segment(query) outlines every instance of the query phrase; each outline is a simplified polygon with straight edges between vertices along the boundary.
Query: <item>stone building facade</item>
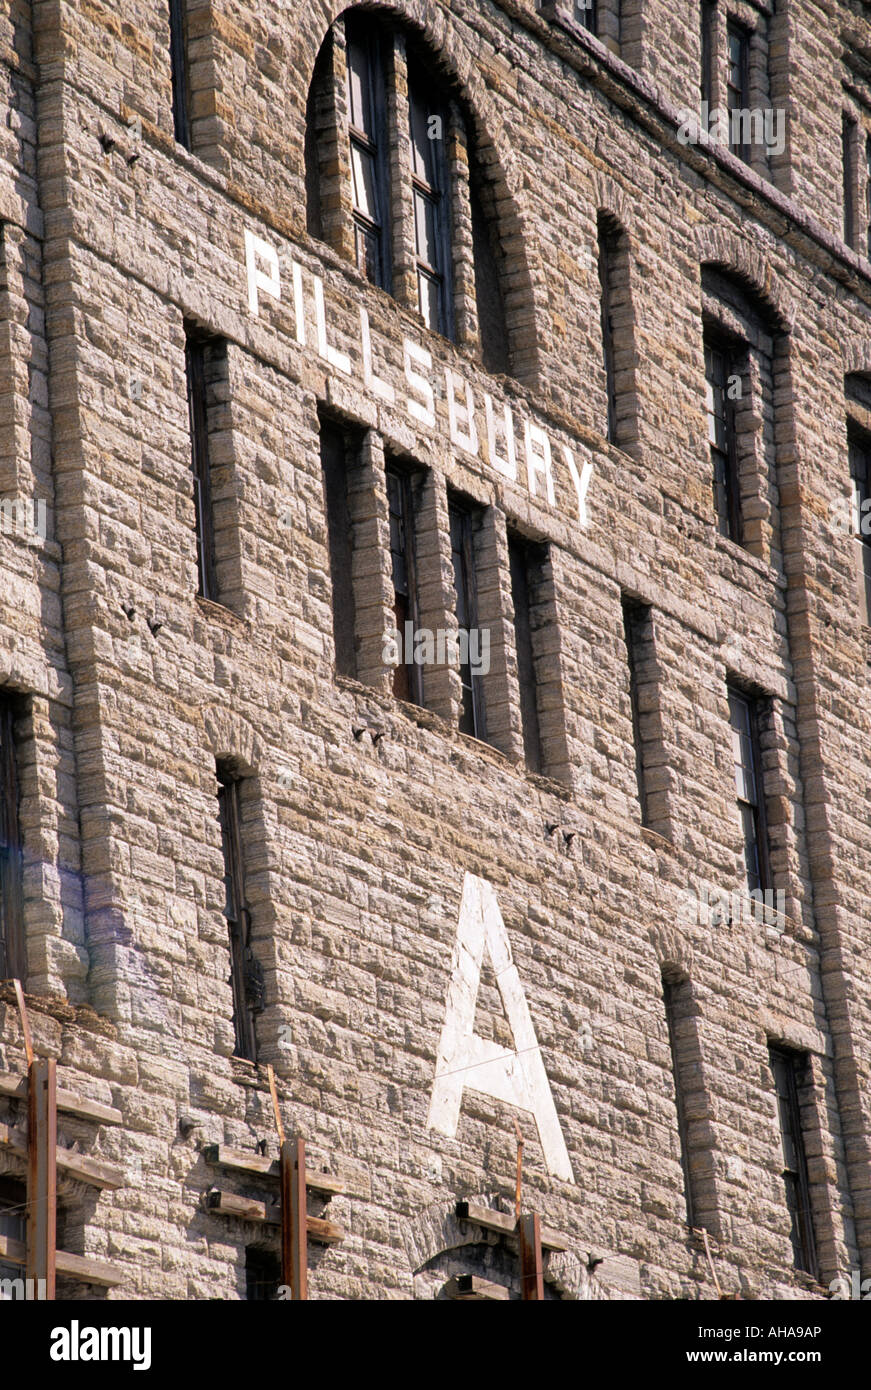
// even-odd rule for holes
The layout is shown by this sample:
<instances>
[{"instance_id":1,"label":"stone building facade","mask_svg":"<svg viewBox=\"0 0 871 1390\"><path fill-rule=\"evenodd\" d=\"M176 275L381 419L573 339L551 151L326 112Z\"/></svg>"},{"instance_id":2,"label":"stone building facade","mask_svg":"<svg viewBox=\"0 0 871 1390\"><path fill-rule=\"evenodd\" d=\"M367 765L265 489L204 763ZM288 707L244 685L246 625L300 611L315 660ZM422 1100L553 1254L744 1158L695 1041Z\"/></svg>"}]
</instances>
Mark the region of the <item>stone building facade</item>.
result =
<instances>
[{"instance_id":1,"label":"stone building facade","mask_svg":"<svg viewBox=\"0 0 871 1390\"><path fill-rule=\"evenodd\" d=\"M310 1211L341 1226L341 1242L309 1247L311 1298L448 1298L463 1274L519 1296L513 1237L457 1214L458 1201L512 1214L520 1124L524 1205L546 1223L545 1292L551 1298L817 1298L854 1270L871 1277L871 639L865 498L871 495L871 21L859 0L551 0L402 0L345 11L325 1L11 0L0 17L0 401L3 970L23 981L36 1054L54 1057L69 1102L59 1116L59 1293L72 1298L241 1299L275 1284L274 1178L219 1156L277 1153L266 1065L273 1066L285 1126L344 1190L310 1192ZM23 1239L22 1032L12 986L0 986L0 1265ZM426 661L386 659L385 634L431 634ZM487 662L455 660L457 632L487 635Z\"/></svg>"}]
</instances>

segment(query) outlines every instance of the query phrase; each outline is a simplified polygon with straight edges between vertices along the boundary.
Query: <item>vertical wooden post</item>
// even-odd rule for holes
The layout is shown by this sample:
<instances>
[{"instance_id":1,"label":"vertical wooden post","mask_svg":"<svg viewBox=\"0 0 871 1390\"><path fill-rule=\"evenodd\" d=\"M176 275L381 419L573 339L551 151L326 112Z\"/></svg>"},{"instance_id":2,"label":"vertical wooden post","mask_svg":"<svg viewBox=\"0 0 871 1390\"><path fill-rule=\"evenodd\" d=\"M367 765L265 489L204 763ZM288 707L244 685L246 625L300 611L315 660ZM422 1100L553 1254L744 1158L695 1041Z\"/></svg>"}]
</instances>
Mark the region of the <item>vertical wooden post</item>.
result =
<instances>
[{"instance_id":1,"label":"vertical wooden post","mask_svg":"<svg viewBox=\"0 0 871 1390\"><path fill-rule=\"evenodd\" d=\"M307 1300L307 1216L305 1146L303 1139L282 1141L280 1152L281 1250L282 1282L291 1288L293 1301Z\"/></svg>"},{"instance_id":2,"label":"vertical wooden post","mask_svg":"<svg viewBox=\"0 0 871 1390\"><path fill-rule=\"evenodd\" d=\"M518 1223L521 1268L522 1300L544 1300L540 1217L536 1214L526 1214L521 1216Z\"/></svg>"},{"instance_id":3,"label":"vertical wooden post","mask_svg":"<svg viewBox=\"0 0 871 1390\"><path fill-rule=\"evenodd\" d=\"M45 1299L54 1300L56 1281L56 1157L57 1137L56 1064L54 1059L39 1058L32 1062L29 1069L28 1169L27 1188L28 1211L26 1247L26 1278L33 1281L39 1298L40 1281L44 1281Z\"/></svg>"}]
</instances>

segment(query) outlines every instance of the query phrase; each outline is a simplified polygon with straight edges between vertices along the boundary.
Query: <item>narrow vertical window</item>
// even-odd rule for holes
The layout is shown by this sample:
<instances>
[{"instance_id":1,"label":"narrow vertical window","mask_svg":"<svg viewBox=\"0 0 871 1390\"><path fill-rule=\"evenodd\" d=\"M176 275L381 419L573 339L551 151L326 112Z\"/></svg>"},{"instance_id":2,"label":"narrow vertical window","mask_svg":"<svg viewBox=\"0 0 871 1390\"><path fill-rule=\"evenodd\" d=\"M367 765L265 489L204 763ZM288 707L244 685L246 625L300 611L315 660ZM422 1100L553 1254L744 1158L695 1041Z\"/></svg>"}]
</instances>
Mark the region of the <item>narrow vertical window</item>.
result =
<instances>
[{"instance_id":1,"label":"narrow vertical window","mask_svg":"<svg viewBox=\"0 0 871 1390\"><path fill-rule=\"evenodd\" d=\"M843 182L843 234L845 243L850 246L854 246L856 209L855 204L856 172L856 143L857 127L855 122L845 113L842 119L842 160Z\"/></svg>"},{"instance_id":2,"label":"narrow vertical window","mask_svg":"<svg viewBox=\"0 0 871 1390\"><path fill-rule=\"evenodd\" d=\"M714 59L717 11L713 0L702 0L701 9L701 57L700 90L701 101L706 108L703 112L702 126L706 131L709 127L710 110L714 100Z\"/></svg>"},{"instance_id":3,"label":"narrow vertical window","mask_svg":"<svg viewBox=\"0 0 871 1390\"><path fill-rule=\"evenodd\" d=\"M631 709L635 755L636 778L642 825L649 825L648 803L644 749L642 738L639 693L639 670L643 662L643 647L647 634L646 630L650 620L650 607L624 597L622 604L624 635L628 660Z\"/></svg>"},{"instance_id":4,"label":"narrow vertical window","mask_svg":"<svg viewBox=\"0 0 871 1390\"><path fill-rule=\"evenodd\" d=\"M722 535L740 544L742 539L742 530L739 499L735 414L731 386L732 380L738 379L732 352L721 344L708 339L705 344L708 434L712 461L714 507L719 530Z\"/></svg>"},{"instance_id":5,"label":"narrow vertical window","mask_svg":"<svg viewBox=\"0 0 871 1390\"><path fill-rule=\"evenodd\" d=\"M394 668L393 692L397 697L419 705L423 704L422 668L413 659L414 633L418 625L417 591L414 538L414 515L411 478L407 474L389 466L386 475L390 531L391 574L394 597L394 618L405 660Z\"/></svg>"},{"instance_id":6,"label":"narrow vertical window","mask_svg":"<svg viewBox=\"0 0 871 1390\"><path fill-rule=\"evenodd\" d=\"M482 741L486 741L486 729L483 684L481 675L473 669L470 657L474 632L475 650L479 650L479 640L472 523L471 513L456 502L449 506L450 534L460 653L460 671L462 686L462 706L459 725L460 729Z\"/></svg>"},{"instance_id":7,"label":"narrow vertical window","mask_svg":"<svg viewBox=\"0 0 871 1390\"><path fill-rule=\"evenodd\" d=\"M2 1177L0 1181L0 1252L5 1253L5 1242L9 1241L13 1248L18 1245L22 1258L25 1250L26 1234L27 1193L25 1183ZM18 1260L3 1261L0 1257L0 1280L21 1278L24 1272ZM0 1301L12 1301L15 1294L0 1282Z\"/></svg>"},{"instance_id":8,"label":"narrow vertical window","mask_svg":"<svg viewBox=\"0 0 871 1390\"><path fill-rule=\"evenodd\" d=\"M15 706L12 699L0 696L0 979L17 978L24 982L27 971L23 916L22 852L19 816L19 792L17 763L14 735Z\"/></svg>"},{"instance_id":9,"label":"narrow vertical window","mask_svg":"<svg viewBox=\"0 0 871 1390\"><path fill-rule=\"evenodd\" d=\"M514 628L520 698L521 724L525 761L532 772L542 773L542 752L538 702L538 685L535 668L532 628L532 568L540 566L530 546L519 537L510 535L508 543L512 600L514 611Z\"/></svg>"},{"instance_id":10,"label":"narrow vertical window","mask_svg":"<svg viewBox=\"0 0 871 1390\"><path fill-rule=\"evenodd\" d=\"M219 764L217 771L219 786L218 794L226 896L224 912L228 925L230 954L230 980L233 996L233 1020L235 1035L235 1055L254 1061L256 1057L254 1014L263 1006L263 975L251 949L251 918L246 904L244 862L239 799L240 780L226 766Z\"/></svg>"},{"instance_id":11,"label":"narrow vertical window","mask_svg":"<svg viewBox=\"0 0 871 1390\"><path fill-rule=\"evenodd\" d=\"M607 402L607 436L610 443L617 443L617 405L614 336L612 313L617 234L600 217L598 235L598 266L600 285L601 326L603 359L606 380Z\"/></svg>"},{"instance_id":12,"label":"narrow vertical window","mask_svg":"<svg viewBox=\"0 0 871 1390\"><path fill-rule=\"evenodd\" d=\"M191 150L190 120L189 116L190 102L189 77L187 47L187 25L186 0L169 0L170 28L170 50L172 81L172 98L175 140L186 149Z\"/></svg>"},{"instance_id":13,"label":"narrow vertical window","mask_svg":"<svg viewBox=\"0 0 871 1390\"><path fill-rule=\"evenodd\" d=\"M206 374L206 362L208 346L203 340L188 336L186 347L186 368L197 550L198 572L198 593L205 598L217 602L218 594L215 565L214 526L211 490L211 472Z\"/></svg>"},{"instance_id":14,"label":"narrow vertical window","mask_svg":"<svg viewBox=\"0 0 871 1390\"><path fill-rule=\"evenodd\" d=\"M865 171L866 175L865 186L865 218L866 222L865 253L871 260L871 137L865 137Z\"/></svg>"},{"instance_id":15,"label":"narrow vertical window","mask_svg":"<svg viewBox=\"0 0 871 1390\"><path fill-rule=\"evenodd\" d=\"M683 1076L686 1066L695 1064L695 1036L689 1036L684 1047L681 1026L681 1020L688 1012L692 1004L689 981L685 979L681 981L671 980L664 977L662 982L674 1086L679 1139L681 1164L683 1174L687 1225L692 1228L696 1226L697 1216L689 1159L688 1131L684 1081ZM688 1049L691 1053L690 1057L684 1057Z\"/></svg>"},{"instance_id":16,"label":"narrow vertical window","mask_svg":"<svg viewBox=\"0 0 871 1390\"><path fill-rule=\"evenodd\" d=\"M854 515L858 522L859 564L860 611L863 624L871 626L871 439L851 434L849 441L849 464L852 483Z\"/></svg>"},{"instance_id":17,"label":"narrow vertical window","mask_svg":"<svg viewBox=\"0 0 871 1390\"><path fill-rule=\"evenodd\" d=\"M598 0L575 0L574 9L574 17L577 22L594 34L598 34Z\"/></svg>"},{"instance_id":18,"label":"narrow vertical window","mask_svg":"<svg viewBox=\"0 0 871 1390\"><path fill-rule=\"evenodd\" d=\"M348 105L355 253L357 266L373 283L389 290L391 281L388 230L388 185L385 144L386 119L384 109L384 85L379 42L376 34L369 27L348 20L346 24Z\"/></svg>"},{"instance_id":19,"label":"narrow vertical window","mask_svg":"<svg viewBox=\"0 0 871 1390\"><path fill-rule=\"evenodd\" d=\"M734 113L748 111L750 106L749 56L750 38L749 31L741 25L730 21L727 28L728 64L727 101L730 123L729 149L745 162L749 162L750 152L745 136L750 123L735 117Z\"/></svg>"},{"instance_id":20,"label":"narrow vertical window","mask_svg":"<svg viewBox=\"0 0 871 1390\"><path fill-rule=\"evenodd\" d=\"M320 449L328 538L329 559L332 594L332 609L336 673L354 678L357 673L355 630L355 601L352 572L353 543L347 491L347 458L348 442L342 429L325 422L320 430Z\"/></svg>"},{"instance_id":21,"label":"narrow vertical window","mask_svg":"<svg viewBox=\"0 0 871 1390\"><path fill-rule=\"evenodd\" d=\"M448 127L447 111L435 101L412 70L409 77L410 138L415 247L419 308L426 326L449 337L453 336L453 318L451 300L449 223L450 213L445 152L445 139Z\"/></svg>"},{"instance_id":22,"label":"narrow vertical window","mask_svg":"<svg viewBox=\"0 0 871 1390\"><path fill-rule=\"evenodd\" d=\"M807 1069L807 1056L777 1046L769 1046L769 1059L775 1085L784 1165L783 1177L790 1220L790 1236L795 1267L813 1276L817 1274L817 1264L806 1155L798 1093L800 1079Z\"/></svg>"},{"instance_id":23,"label":"narrow vertical window","mask_svg":"<svg viewBox=\"0 0 871 1390\"><path fill-rule=\"evenodd\" d=\"M246 1250L246 1301L276 1301L278 1288L282 1282L280 1259L271 1250L255 1246L248 1246Z\"/></svg>"},{"instance_id":24,"label":"narrow vertical window","mask_svg":"<svg viewBox=\"0 0 871 1390\"><path fill-rule=\"evenodd\" d=\"M728 692L736 796L743 837L746 884L748 893L752 894L770 888L767 835L758 733L758 715L757 702L730 685Z\"/></svg>"}]
</instances>

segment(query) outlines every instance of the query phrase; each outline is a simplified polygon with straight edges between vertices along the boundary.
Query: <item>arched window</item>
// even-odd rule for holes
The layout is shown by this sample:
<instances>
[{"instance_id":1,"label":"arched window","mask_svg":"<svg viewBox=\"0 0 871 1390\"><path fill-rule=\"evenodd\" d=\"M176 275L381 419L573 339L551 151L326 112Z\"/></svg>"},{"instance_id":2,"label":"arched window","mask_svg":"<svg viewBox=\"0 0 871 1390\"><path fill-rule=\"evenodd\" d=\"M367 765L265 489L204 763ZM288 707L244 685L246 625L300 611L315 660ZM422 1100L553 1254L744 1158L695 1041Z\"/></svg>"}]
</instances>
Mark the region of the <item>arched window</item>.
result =
<instances>
[{"instance_id":1,"label":"arched window","mask_svg":"<svg viewBox=\"0 0 871 1390\"><path fill-rule=\"evenodd\" d=\"M502 292L501 249L494 231L494 192L479 172L473 123L452 85L438 75L432 57L415 35L363 12L351 11L332 26L317 58L307 104L306 181L308 231L354 263L367 279L419 313L427 327L479 353L489 371L508 371L510 364Z\"/></svg>"}]
</instances>

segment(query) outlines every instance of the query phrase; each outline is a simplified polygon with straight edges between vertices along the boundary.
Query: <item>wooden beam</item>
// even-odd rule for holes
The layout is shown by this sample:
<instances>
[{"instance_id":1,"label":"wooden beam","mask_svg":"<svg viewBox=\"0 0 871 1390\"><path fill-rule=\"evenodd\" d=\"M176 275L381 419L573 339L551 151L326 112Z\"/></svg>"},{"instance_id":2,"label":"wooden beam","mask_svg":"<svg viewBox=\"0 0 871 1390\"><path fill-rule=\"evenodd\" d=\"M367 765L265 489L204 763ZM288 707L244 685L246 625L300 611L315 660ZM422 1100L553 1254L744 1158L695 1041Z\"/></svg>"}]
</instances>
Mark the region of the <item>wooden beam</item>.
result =
<instances>
[{"instance_id":1,"label":"wooden beam","mask_svg":"<svg viewBox=\"0 0 871 1390\"><path fill-rule=\"evenodd\" d=\"M543 1301L543 1269L540 1218L537 1214L522 1214L517 1223L520 1248L521 1280L522 1298L527 1301Z\"/></svg>"},{"instance_id":2,"label":"wooden beam","mask_svg":"<svg viewBox=\"0 0 871 1390\"><path fill-rule=\"evenodd\" d=\"M457 1201L454 1214L460 1219L472 1221L486 1229L508 1236L517 1236L517 1225L513 1216L465 1201ZM569 1249L568 1239L550 1228L541 1226L541 1244L543 1249L563 1252Z\"/></svg>"},{"instance_id":3,"label":"wooden beam","mask_svg":"<svg viewBox=\"0 0 871 1390\"><path fill-rule=\"evenodd\" d=\"M260 1200L243 1197L214 1188L206 1194L206 1208L215 1214L261 1223L276 1225L280 1224L280 1209L277 1204L268 1205ZM344 1229L335 1223L307 1215L306 1226L308 1239L316 1243L327 1245L337 1244L344 1240Z\"/></svg>"},{"instance_id":4,"label":"wooden beam","mask_svg":"<svg viewBox=\"0 0 871 1390\"><path fill-rule=\"evenodd\" d=\"M304 1141L298 1138L292 1141L282 1141L280 1155L281 1257L283 1283L290 1286L292 1301L307 1301L307 1205L305 1150Z\"/></svg>"},{"instance_id":5,"label":"wooden beam","mask_svg":"<svg viewBox=\"0 0 871 1390\"><path fill-rule=\"evenodd\" d=\"M57 1273L85 1282L105 1287L116 1287L122 1283L126 1273L117 1266L90 1258L76 1255L70 1252L58 1250L56 1254L56 1269ZM26 1244L0 1235L0 1257L9 1264L26 1265Z\"/></svg>"},{"instance_id":6,"label":"wooden beam","mask_svg":"<svg viewBox=\"0 0 871 1390\"><path fill-rule=\"evenodd\" d=\"M27 1192L28 1210L26 1250L26 1277L38 1285L43 1280L46 1300L55 1300L56 1270L57 1161L56 1063L54 1059L37 1058L29 1067L27 1162Z\"/></svg>"},{"instance_id":7,"label":"wooden beam","mask_svg":"<svg viewBox=\"0 0 871 1390\"><path fill-rule=\"evenodd\" d=\"M56 1167L71 1177L88 1185L100 1188L117 1189L124 1186L124 1173L118 1166L55 1146ZM7 1147L26 1160L28 1154L27 1131L13 1128L0 1122L0 1144Z\"/></svg>"},{"instance_id":8,"label":"wooden beam","mask_svg":"<svg viewBox=\"0 0 871 1390\"><path fill-rule=\"evenodd\" d=\"M223 1145L206 1145L202 1151L204 1162L227 1169L252 1173L265 1177L278 1179L280 1175L280 1160L275 1160L263 1155L233 1149ZM319 1172L306 1167L306 1188L328 1197L344 1194L346 1190L345 1184L332 1174Z\"/></svg>"},{"instance_id":9,"label":"wooden beam","mask_svg":"<svg viewBox=\"0 0 871 1390\"><path fill-rule=\"evenodd\" d=\"M123 1114L118 1110L105 1104L81 1097L70 1091L58 1086L57 1091L57 1107L58 1111L103 1124L118 1125L123 1124ZM27 1099L27 1079L4 1072L0 1072L0 1094L14 1098Z\"/></svg>"},{"instance_id":10,"label":"wooden beam","mask_svg":"<svg viewBox=\"0 0 871 1390\"><path fill-rule=\"evenodd\" d=\"M456 1276L448 1281L444 1287L445 1298L452 1301L507 1301L509 1297L509 1288L496 1284L474 1275L465 1274Z\"/></svg>"}]
</instances>

